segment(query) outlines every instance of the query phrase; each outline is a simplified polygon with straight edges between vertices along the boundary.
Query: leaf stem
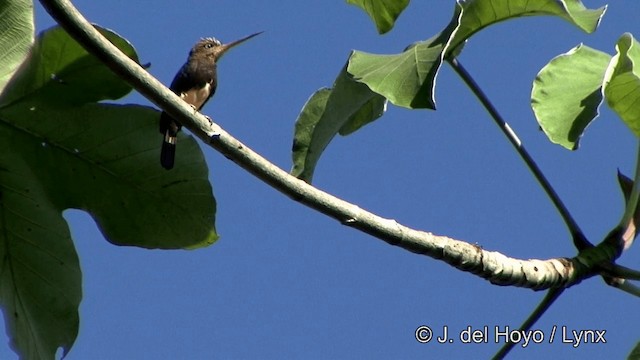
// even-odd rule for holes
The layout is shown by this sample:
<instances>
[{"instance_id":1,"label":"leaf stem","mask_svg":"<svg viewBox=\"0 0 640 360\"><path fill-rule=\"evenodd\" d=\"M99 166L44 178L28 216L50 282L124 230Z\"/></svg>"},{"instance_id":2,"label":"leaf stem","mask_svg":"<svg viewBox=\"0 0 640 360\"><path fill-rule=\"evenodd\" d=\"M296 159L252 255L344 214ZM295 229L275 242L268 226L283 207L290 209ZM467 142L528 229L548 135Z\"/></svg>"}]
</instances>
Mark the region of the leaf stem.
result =
<instances>
[{"instance_id":1,"label":"leaf stem","mask_svg":"<svg viewBox=\"0 0 640 360\"><path fill-rule=\"evenodd\" d=\"M549 290L543 299L536 308L531 314L523 323L518 330L525 332L531 329L531 328L550 307L559 297L563 293L565 289L563 288L554 288ZM508 353L517 343L511 342L506 342L494 356L493 359L501 359L505 357Z\"/></svg>"},{"instance_id":2,"label":"leaf stem","mask_svg":"<svg viewBox=\"0 0 640 360\"><path fill-rule=\"evenodd\" d=\"M447 58L447 62L451 65L454 70L462 79L489 113L496 124L502 131L514 147L552 202L562 217L572 236L574 245L579 251L594 246L586 238L584 234L554 189L544 175L524 146L514 131L498 112L491 102L468 72L456 58Z\"/></svg>"},{"instance_id":3,"label":"leaf stem","mask_svg":"<svg viewBox=\"0 0 640 360\"><path fill-rule=\"evenodd\" d=\"M636 161L636 166L632 189L628 200L626 205L625 212L622 218L619 226L622 228L626 228L632 222L636 212L640 195L640 142L638 145L638 151ZM629 247L630 243L625 245L625 249ZM630 240L632 243L633 239Z\"/></svg>"}]
</instances>

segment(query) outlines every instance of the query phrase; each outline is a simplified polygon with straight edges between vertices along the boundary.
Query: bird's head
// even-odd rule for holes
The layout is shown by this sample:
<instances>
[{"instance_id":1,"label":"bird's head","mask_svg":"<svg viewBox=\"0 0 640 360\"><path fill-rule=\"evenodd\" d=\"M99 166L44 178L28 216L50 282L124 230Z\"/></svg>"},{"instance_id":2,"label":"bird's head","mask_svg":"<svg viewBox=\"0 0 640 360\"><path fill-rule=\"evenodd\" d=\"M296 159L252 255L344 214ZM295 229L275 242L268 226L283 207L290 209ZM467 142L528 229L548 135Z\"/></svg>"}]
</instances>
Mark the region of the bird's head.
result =
<instances>
[{"instance_id":1,"label":"bird's head","mask_svg":"<svg viewBox=\"0 0 640 360\"><path fill-rule=\"evenodd\" d=\"M212 37L204 38L197 42L192 49L190 53L190 57L197 56L204 56L213 58L215 62L222 57L227 51L233 47L254 37L262 33L263 32L258 32L235 41L226 44L222 44L218 39Z\"/></svg>"}]
</instances>

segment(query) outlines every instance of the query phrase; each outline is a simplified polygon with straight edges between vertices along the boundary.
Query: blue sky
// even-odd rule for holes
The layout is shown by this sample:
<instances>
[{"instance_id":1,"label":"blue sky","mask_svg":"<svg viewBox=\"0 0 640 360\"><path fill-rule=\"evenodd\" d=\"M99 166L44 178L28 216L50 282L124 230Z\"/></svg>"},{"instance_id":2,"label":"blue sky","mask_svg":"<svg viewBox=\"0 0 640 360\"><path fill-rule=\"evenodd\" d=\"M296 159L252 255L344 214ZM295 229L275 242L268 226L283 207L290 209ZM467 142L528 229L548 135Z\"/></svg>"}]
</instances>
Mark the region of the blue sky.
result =
<instances>
[{"instance_id":1,"label":"blue sky","mask_svg":"<svg viewBox=\"0 0 640 360\"><path fill-rule=\"evenodd\" d=\"M204 148L218 205L217 226L221 239L211 247L195 251L153 251L110 245L101 235L90 216L78 211L66 212L83 269L83 294L80 333L67 359L354 358L486 358L496 352L500 344L419 344L414 338L415 329L424 324L456 335L467 327L518 327L545 293L495 285L430 258L413 254L344 226L279 194L208 147ZM383 118L348 137L334 139L320 161L314 177L314 185L359 206L412 227L479 244L484 248L518 258L572 257L576 254L562 221L515 152L453 71L445 65L439 75L436 93L438 111L410 111L391 106ZM265 33L230 52L219 64L219 91L203 110L236 137L284 169L291 169L290 152L294 122L303 104L316 89L331 85L352 49L378 53L396 53L412 42L430 37L449 22L454 1L413 1L390 34L379 36L366 14L342 1L287 1L273 2L225 1L158 1L151 5L120 1L76 1L89 20L115 30L134 44L142 62L152 62L151 73L168 85L190 49L200 37L215 36L226 42L263 29ZM579 150L573 153L550 143L538 129L529 104L532 80L547 61L581 43L612 54L616 40L624 31L640 36L640 2L612 2L598 31L590 36L558 18L525 18L492 26L472 38L459 58L517 132L592 242L599 242L618 221L624 207L616 179L616 168L631 176L637 141L624 124L603 105L600 117L588 128ZM634 325L640 321L636 298L609 287L597 276L569 289L534 327L548 335L553 326L576 330L606 330L606 344L534 344L513 350L514 357L622 358L640 339ZM36 27L39 32L54 23L36 3ZM640 255L634 246L621 259L619 263L637 268ZM0 346L0 359L14 359L6 335ZM134 93L122 101L150 105L146 99ZM590 0L584 4L594 8L607 3Z\"/></svg>"}]
</instances>

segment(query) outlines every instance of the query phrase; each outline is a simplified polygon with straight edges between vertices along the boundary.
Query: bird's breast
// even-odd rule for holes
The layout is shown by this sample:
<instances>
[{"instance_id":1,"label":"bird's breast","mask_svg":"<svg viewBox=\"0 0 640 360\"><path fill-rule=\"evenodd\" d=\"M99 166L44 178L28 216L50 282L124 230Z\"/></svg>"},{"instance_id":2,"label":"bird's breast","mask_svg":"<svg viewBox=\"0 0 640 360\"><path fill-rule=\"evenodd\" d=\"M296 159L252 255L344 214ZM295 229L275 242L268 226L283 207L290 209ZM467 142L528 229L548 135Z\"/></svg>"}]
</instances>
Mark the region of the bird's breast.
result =
<instances>
[{"instance_id":1,"label":"bird's breast","mask_svg":"<svg viewBox=\"0 0 640 360\"><path fill-rule=\"evenodd\" d=\"M194 106L198 110L202 107L212 94L212 91L216 91L212 87L212 82L207 82L201 87L196 87L181 93L181 98L186 102Z\"/></svg>"}]
</instances>

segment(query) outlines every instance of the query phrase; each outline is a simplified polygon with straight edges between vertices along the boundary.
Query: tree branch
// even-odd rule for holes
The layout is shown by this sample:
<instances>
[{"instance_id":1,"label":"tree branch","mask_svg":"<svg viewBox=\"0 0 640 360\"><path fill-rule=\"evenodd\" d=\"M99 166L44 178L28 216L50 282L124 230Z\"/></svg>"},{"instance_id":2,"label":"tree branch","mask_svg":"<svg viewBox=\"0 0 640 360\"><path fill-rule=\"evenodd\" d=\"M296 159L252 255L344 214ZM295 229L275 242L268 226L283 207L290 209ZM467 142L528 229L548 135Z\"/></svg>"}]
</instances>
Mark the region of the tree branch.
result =
<instances>
[{"instance_id":1,"label":"tree branch","mask_svg":"<svg viewBox=\"0 0 640 360\"><path fill-rule=\"evenodd\" d=\"M439 259L461 270L473 273L496 284L524 287L536 290L569 286L592 274L593 265L592 258L602 259L602 255L587 259L578 257L574 259L561 258L546 260L524 260L509 258L499 253L484 250L479 246L450 238L408 228L391 219L385 219L320 190L288 174L234 138L216 124L211 124L201 113L194 114L193 109L136 63L127 57L104 37L66 0L40 0L44 7L59 24L90 53L102 61L113 71L129 83L144 96L174 117L200 139L255 176L292 199L335 219L342 223L409 251Z\"/></svg>"}]
</instances>

